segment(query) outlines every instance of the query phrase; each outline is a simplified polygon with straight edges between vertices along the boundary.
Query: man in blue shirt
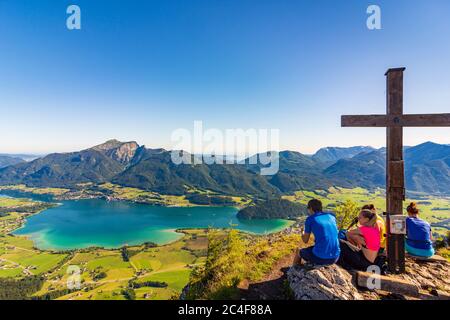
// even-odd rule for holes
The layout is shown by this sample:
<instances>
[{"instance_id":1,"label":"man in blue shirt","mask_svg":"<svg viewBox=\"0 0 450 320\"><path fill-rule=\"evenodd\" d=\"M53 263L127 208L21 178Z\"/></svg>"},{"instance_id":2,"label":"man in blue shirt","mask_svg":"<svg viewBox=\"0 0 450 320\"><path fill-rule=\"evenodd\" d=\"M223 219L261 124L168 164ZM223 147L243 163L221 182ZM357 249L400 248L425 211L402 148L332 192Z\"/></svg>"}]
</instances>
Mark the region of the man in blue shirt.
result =
<instances>
[{"instance_id":1,"label":"man in blue shirt","mask_svg":"<svg viewBox=\"0 0 450 320\"><path fill-rule=\"evenodd\" d=\"M322 265L329 265L334 263L338 260L340 253L340 249L338 237L338 231L336 223L336 219L334 215L330 213L323 213L321 200L313 199L308 202L308 209L309 215L305 222L305 227L302 235L302 239L305 244L309 241L311 233L314 235L315 245L307 248L301 249L296 260L300 264L302 259L313 264Z\"/></svg>"}]
</instances>

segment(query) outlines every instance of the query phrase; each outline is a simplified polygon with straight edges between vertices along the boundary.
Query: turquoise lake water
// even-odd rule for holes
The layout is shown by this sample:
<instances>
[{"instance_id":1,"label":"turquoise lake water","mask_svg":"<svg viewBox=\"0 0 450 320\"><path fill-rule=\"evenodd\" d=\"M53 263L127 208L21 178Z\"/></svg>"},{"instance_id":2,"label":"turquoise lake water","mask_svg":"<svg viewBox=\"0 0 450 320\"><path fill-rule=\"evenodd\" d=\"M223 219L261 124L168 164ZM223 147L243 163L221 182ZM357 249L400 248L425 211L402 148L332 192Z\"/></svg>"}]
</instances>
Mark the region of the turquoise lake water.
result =
<instances>
[{"instance_id":1,"label":"turquoise lake water","mask_svg":"<svg viewBox=\"0 0 450 320\"><path fill-rule=\"evenodd\" d=\"M183 236L173 230L178 228L229 227L231 223L236 229L258 234L270 233L282 230L290 224L285 220L240 220L236 218L237 209L232 207L162 207L124 202L108 202L104 200L95 199L93 200L63 201L60 206L46 210L38 214L28 217L24 226L13 233L17 235L25 235L30 237L38 248L59 250L81 248L92 246L100 246L108 248L115 248L125 245L136 245L149 241L159 244L164 244L178 239Z\"/></svg>"}]
</instances>

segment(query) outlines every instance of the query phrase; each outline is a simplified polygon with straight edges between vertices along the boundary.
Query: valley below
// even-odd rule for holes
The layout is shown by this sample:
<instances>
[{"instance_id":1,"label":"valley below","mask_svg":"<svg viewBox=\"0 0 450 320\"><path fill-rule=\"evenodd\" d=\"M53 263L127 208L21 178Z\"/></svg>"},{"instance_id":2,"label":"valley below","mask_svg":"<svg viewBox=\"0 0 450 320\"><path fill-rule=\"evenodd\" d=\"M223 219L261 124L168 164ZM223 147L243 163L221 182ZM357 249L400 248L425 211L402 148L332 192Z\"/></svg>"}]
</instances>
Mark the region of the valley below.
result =
<instances>
[{"instance_id":1,"label":"valley below","mask_svg":"<svg viewBox=\"0 0 450 320\"><path fill-rule=\"evenodd\" d=\"M236 219L237 207L196 205L188 202L182 197L174 195L183 205L176 207L134 203L132 194L139 194L138 190L121 190L122 196L108 201L104 196L84 197L74 200L62 200L69 190L54 188L28 188L20 185L3 187L3 193L12 192L15 196L0 196L0 281L40 281L39 289L31 293L27 298L40 299L161 299L178 298L182 289L188 282L193 271L205 263L208 246L208 233L213 232L226 233L230 227L241 231L244 237L258 241L284 235L296 237L294 231L303 219L303 215L289 220L240 220ZM384 193L382 189L371 191L360 188L347 189L334 187L327 190L299 191L282 197L289 202L304 204L311 198L320 198L328 211L334 211L337 206L348 201L353 201L359 205L373 202L381 213L384 207ZM449 197L437 197L415 194L407 200L416 201L422 210L422 216L432 224L435 237L443 236L449 229L450 203ZM68 289L67 285L73 275L72 270L78 270L80 281L80 289ZM58 199L59 204L50 201L53 197Z\"/></svg>"},{"instance_id":2,"label":"valley below","mask_svg":"<svg viewBox=\"0 0 450 320\"><path fill-rule=\"evenodd\" d=\"M142 244L113 249L98 247L81 248L68 250L47 250L38 248L33 240L27 236L13 235L14 230L19 230L28 219L44 214L29 209L41 207L42 203L27 199L15 199L7 197L0 197L0 207L4 212L6 207L12 209L8 214L3 214L0 219L0 299L168 299L177 297L189 279L189 275L193 267L204 262L207 246L206 229L178 230L176 240L164 245L158 245L149 241L143 241ZM17 293L15 289L20 282L21 287L33 286L34 290ZM70 289L68 284L76 275L80 286ZM134 296L130 298L128 289L131 282L135 288L133 292ZM21 207L32 212L29 213L19 213Z\"/></svg>"},{"instance_id":3,"label":"valley below","mask_svg":"<svg viewBox=\"0 0 450 320\"><path fill-rule=\"evenodd\" d=\"M252 234L265 234L281 231L293 223L282 219L241 221L236 218L236 207L191 205L176 207L135 203L126 199L119 201L85 197L75 200L57 200L61 203L44 202L65 195L69 190L29 188L22 186L11 186L5 189L9 195L0 196L0 283L0 298L4 298L8 290L8 283L39 282L39 289L30 295L15 298L47 299L130 299L128 287L133 286L133 299L166 299L178 297L193 268L204 263L208 243L207 236L209 230L233 227ZM74 290L68 289L67 281L71 279L73 267L80 274L81 288Z\"/></svg>"}]
</instances>

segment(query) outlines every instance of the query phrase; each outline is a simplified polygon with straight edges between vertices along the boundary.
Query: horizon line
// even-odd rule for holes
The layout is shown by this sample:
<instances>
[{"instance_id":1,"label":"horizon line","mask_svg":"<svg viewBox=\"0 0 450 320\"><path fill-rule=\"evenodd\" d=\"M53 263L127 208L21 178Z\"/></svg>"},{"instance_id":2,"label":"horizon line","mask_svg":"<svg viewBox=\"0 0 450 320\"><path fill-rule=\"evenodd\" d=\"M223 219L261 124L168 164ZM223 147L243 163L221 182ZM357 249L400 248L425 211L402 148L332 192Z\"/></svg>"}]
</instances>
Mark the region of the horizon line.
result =
<instances>
[{"instance_id":1,"label":"horizon line","mask_svg":"<svg viewBox=\"0 0 450 320\"><path fill-rule=\"evenodd\" d=\"M168 149L163 147L148 147L144 144L140 145L137 141L133 140L127 141L122 141L115 139L109 139L102 143L94 145L90 147L77 149L72 151L62 151L40 152L28 152L26 151L22 152L18 151L16 152L0 151L0 156L34 156L38 158L41 158L51 154L65 154L78 152L91 149L97 146L113 140L117 141L121 143L136 143L139 147L143 147L146 149L162 149L169 152L176 151L181 151L186 152L193 155L197 155L210 156L214 154L200 153L192 152L185 150ZM307 152L303 152L298 150L293 149L271 150L262 151L258 152L247 153L229 154L224 153L218 154L213 155L217 157L224 156L232 157L230 156L239 157L246 156L251 157L259 154L271 152L297 152L301 154L311 156L315 154L319 151L323 149L332 148L338 148L345 149L357 147L369 148L373 148L375 150L379 150L387 147L385 146L378 147L370 145L362 145L340 146L337 145L333 146L329 146L319 147L316 151L311 153ZM446 143L438 143L429 140L415 145L404 145L403 148L407 148L414 147L425 144L430 143L439 145L450 146L450 144Z\"/></svg>"}]
</instances>

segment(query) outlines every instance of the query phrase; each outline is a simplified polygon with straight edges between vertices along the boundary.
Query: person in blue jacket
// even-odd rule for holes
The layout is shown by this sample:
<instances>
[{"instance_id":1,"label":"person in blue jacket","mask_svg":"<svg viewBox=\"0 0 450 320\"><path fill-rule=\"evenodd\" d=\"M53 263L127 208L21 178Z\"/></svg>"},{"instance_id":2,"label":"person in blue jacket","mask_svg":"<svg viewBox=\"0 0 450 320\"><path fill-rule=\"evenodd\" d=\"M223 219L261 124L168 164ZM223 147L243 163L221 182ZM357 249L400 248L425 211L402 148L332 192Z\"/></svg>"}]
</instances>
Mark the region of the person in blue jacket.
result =
<instances>
[{"instance_id":1,"label":"person in blue jacket","mask_svg":"<svg viewBox=\"0 0 450 320\"><path fill-rule=\"evenodd\" d=\"M314 245L300 250L296 257L295 263L301 264L302 259L307 262L318 265L328 265L333 264L338 260L340 253L340 249L338 237L338 231L336 223L336 219L333 214L323 212L321 200L313 199L308 202L308 211L309 215L305 222L304 231L301 238L306 245L310 239L311 234L313 234L315 243Z\"/></svg>"},{"instance_id":2,"label":"person in blue jacket","mask_svg":"<svg viewBox=\"0 0 450 320\"><path fill-rule=\"evenodd\" d=\"M423 257L427 258L433 256L435 253L432 243L432 236L431 227L429 223L419 218L419 210L417 207L416 203L412 202L407 208L408 217L406 219L406 226L407 234L405 246L406 251L410 254L414 256Z\"/></svg>"}]
</instances>

